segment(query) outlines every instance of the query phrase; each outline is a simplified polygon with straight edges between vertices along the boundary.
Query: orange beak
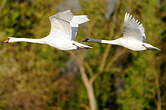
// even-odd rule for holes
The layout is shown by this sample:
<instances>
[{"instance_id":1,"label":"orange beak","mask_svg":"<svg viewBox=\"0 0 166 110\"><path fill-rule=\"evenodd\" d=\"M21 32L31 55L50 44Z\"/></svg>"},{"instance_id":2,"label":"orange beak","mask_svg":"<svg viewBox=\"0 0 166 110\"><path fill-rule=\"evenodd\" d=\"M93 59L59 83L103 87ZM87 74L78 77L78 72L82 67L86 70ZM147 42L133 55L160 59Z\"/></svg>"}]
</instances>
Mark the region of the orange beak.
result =
<instances>
[{"instance_id":1,"label":"orange beak","mask_svg":"<svg viewBox=\"0 0 166 110\"><path fill-rule=\"evenodd\" d=\"M5 43L9 43L9 39L8 39L3 42Z\"/></svg>"}]
</instances>

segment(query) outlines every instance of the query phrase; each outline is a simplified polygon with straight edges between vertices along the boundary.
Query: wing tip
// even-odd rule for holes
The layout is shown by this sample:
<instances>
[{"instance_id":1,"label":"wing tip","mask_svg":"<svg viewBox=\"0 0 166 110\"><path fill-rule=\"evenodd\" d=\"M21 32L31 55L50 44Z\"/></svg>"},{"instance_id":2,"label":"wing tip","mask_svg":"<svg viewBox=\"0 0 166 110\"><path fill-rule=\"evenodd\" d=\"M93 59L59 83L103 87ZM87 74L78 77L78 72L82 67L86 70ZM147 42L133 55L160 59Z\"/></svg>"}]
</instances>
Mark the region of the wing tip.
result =
<instances>
[{"instance_id":1,"label":"wing tip","mask_svg":"<svg viewBox=\"0 0 166 110\"><path fill-rule=\"evenodd\" d=\"M131 13L126 12L125 15L125 17L124 21L132 21L136 22L140 27L142 24L139 20L134 18L133 15L129 14Z\"/></svg>"},{"instance_id":2,"label":"wing tip","mask_svg":"<svg viewBox=\"0 0 166 110\"><path fill-rule=\"evenodd\" d=\"M65 11L60 11L59 13L71 12L71 10L63 10Z\"/></svg>"},{"instance_id":3,"label":"wing tip","mask_svg":"<svg viewBox=\"0 0 166 110\"><path fill-rule=\"evenodd\" d=\"M130 24L138 28L143 38L144 41L146 38L144 29L143 25L139 20L134 18L132 15L127 12L125 13L124 24L124 28L125 26L130 27L129 24ZM132 26L131 28L133 28Z\"/></svg>"},{"instance_id":4,"label":"wing tip","mask_svg":"<svg viewBox=\"0 0 166 110\"><path fill-rule=\"evenodd\" d=\"M88 15L82 15L82 16L86 22L90 21L90 18L89 20Z\"/></svg>"},{"instance_id":5,"label":"wing tip","mask_svg":"<svg viewBox=\"0 0 166 110\"><path fill-rule=\"evenodd\" d=\"M90 21L90 20L87 15L81 15L77 16L74 16L72 20L73 23L80 24Z\"/></svg>"},{"instance_id":6,"label":"wing tip","mask_svg":"<svg viewBox=\"0 0 166 110\"><path fill-rule=\"evenodd\" d=\"M131 19L132 16L127 12L125 13L125 17L124 21L126 21L130 19Z\"/></svg>"}]
</instances>

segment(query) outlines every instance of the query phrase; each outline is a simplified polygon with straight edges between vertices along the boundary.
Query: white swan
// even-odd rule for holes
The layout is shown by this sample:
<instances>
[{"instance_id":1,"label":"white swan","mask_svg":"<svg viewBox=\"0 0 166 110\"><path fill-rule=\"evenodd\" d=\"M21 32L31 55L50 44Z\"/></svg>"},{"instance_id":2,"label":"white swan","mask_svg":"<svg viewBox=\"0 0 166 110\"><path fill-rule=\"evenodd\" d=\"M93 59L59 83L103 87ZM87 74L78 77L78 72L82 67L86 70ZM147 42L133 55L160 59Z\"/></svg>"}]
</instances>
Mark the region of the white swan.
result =
<instances>
[{"instance_id":1,"label":"white swan","mask_svg":"<svg viewBox=\"0 0 166 110\"><path fill-rule=\"evenodd\" d=\"M49 17L51 24L51 29L49 35L43 38L38 39L22 38L18 38L10 37L6 40L4 41L5 43L18 42L29 42L33 43L46 44L61 50L67 50L82 49L86 49L91 48L91 47L77 42L72 40L76 37L77 33L78 25L86 22L89 21L88 17L86 15L74 16L70 10L66 10L68 11L60 12L54 15Z\"/></svg>"},{"instance_id":2,"label":"white swan","mask_svg":"<svg viewBox=\"0 0 166 110\"><path fill-rule=\"evenodd\" d=\"M122 46L135 51L139 51L143 50L152 49L160 50L160 49L149 44L145 43L144 42L144 41L146 38L144 31L144 28L142 24L137 20L135 20L135 18L131 15L127 13L125 14L124 23L124 28L123 37L117 38L119 39L111 40L99 40L88 38L85 39L84 42L96 42L109 44L118 45Z\"/></svg>"}]
</instances>

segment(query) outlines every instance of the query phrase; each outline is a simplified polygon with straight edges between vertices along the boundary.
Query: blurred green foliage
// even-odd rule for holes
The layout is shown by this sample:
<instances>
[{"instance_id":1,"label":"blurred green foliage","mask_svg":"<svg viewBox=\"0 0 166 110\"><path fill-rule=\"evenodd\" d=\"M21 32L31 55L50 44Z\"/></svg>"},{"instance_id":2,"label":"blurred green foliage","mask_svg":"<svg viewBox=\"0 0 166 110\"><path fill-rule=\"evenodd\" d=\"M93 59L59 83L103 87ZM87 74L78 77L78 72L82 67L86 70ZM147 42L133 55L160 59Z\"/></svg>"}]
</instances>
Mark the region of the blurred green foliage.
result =
<instances>
[{"instance_id":1,"label":"blurred green foliage","mask_svg":"<svg viewBox=\"0 0 166 110\"><path fill-rule=\"evenodd\" d=\"M80 41L86 37L91 37L101 39L114 39L122 36L123 26L123 20L125 12L129 12L143 23L146 31L147 41L163 50L161 52L155 51L151 51L133 52L121 47L94 43L88 44L95 48L86 51L80 50L77 52L85 57L84 63L86 72L89 78L97 74L98 75L94 82L94 88L98 110L166 110L166 87L165 83L166 79L166 49L166 1L162 0L159 3L159 0L120 0L117 5L113 13L109 19L105 17L107 2L104 0L80 0L80 4L82 8L77 14L87 14L91 21L80 27L78 33L77 41ZM17 44L0 45L0 110L87 110L89 109L87 93L79 74L78 65L73 63L69 64L72 59L68 52L60 51L48 46L44 45L25 43L15 43ZM0 3L0 26L0 40L2 41L9 36L39 38L45 36L49 33L50 26L48 17L58 12L57 8L63 0L1 0ZM71 67L77 70L70 69Z\"/></svg>"}]
</instances>

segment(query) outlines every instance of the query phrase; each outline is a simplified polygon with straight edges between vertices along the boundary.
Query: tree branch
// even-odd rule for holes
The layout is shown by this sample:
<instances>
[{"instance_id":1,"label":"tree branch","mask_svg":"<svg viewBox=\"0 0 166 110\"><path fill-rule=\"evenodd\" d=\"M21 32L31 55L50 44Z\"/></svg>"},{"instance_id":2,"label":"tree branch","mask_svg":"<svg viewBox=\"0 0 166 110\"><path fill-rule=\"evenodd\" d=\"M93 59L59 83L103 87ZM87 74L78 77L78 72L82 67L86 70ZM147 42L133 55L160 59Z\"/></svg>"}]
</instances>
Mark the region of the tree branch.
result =
<instances>
[{"instance_id":1,"label":"tree branch","mask_svg":"<svg viewBox=\"0 0 166 110\"><path fill-rule=\"evenodd\" d=\"M82 80L85 87L86 88L89 100L89 102L90 110L97 110L96 100L94 92L93 85L89 80L87 74L86 74L83 62L83 57L82 56L78 56L76 55L72 52L70 52L71 56L73 56L76 60L79 66L80 71Z\"/></svg>"},{"instance_id":2,"label":"tree branch","mask_svg":"<svg viewBox=\"0 0 166 110\"><path fill-rule=\"evenodd\" d=\"M93 83L96 79L102 72L105 66L107 57L108 57L111 45L108 45L103 55L100 66L99 67L99 72L94 75L90 80L91 83Z\"/></svg>"}]
</instances>

